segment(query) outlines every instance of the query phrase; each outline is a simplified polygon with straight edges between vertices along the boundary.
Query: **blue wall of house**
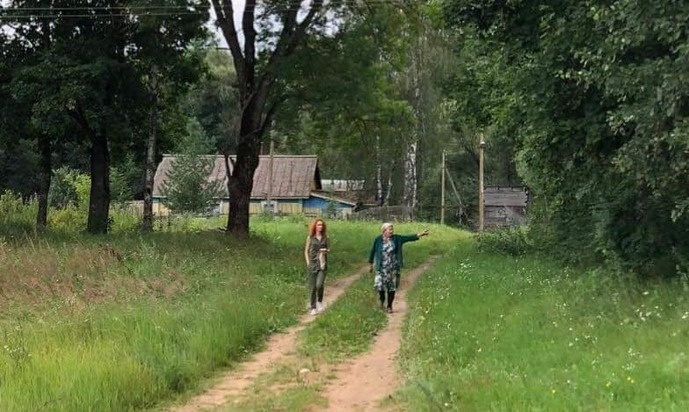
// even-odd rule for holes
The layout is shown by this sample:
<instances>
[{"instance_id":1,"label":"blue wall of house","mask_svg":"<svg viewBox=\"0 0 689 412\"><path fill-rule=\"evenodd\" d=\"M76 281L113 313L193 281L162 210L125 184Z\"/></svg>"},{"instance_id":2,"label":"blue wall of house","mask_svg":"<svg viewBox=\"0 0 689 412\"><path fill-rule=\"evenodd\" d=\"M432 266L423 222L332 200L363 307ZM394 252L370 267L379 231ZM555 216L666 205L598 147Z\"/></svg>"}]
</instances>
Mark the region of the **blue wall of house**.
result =
<instances>
[{"instance_id":1,"label":"blue wall of house","mask_svg":"<svg viewBox=\"0 0 689 412\"><path fill-rule=\"evenodd\" d=\"M303 206L306 208L318 208L325 209L328 205L329 201L325 199L314 197L310 197L304 200ZM339 209L342 208L350 208L353 206L340 202L335 201L335 207Z\"/></svg>"}]
</instances>

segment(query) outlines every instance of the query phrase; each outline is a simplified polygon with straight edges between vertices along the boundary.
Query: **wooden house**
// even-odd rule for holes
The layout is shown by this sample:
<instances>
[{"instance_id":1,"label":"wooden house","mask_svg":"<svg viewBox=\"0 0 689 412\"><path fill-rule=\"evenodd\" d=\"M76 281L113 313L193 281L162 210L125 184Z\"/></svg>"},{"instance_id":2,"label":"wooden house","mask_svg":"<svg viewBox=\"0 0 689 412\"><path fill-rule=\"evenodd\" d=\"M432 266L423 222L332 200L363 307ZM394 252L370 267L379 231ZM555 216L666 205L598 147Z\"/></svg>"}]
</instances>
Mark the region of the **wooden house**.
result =
<instances>
[{"instance_id":1,"label":"wooden house","mask_svg":"<svg viewBox=\"0 0 689 412\"><path fill-rule=\"evenodd\" d=\"M258 214L270 207L275 214L284 215L295 214L318 215L325 215L326 209L332 211L334 207L338 214L343 215L350 213L354 205L334 199L325 200L323 195L316 193L322 190L318 159L316 155L261 155L259 159L259 164L254 175L254 182L250 200L250 215ZM163 159L158 166L154 178L153 199L154 215L166 215L170 212L163 204L162 186L174 163L175 155L164 155ZM216 214L227 214L229 210L229 196L227 188L227 176L224 157L218 154L214 159L214 167L208 177L208 181L219 181L221 189L214 210Z\"/></svg>"},{"instance_id":2,"label":"wooden house","mask_svg":"<svg viewBox=\"0 0 689 412\"><path fill-rule=\"evenodd\" d=\"M486 228L497 227L520 225L525 224L527 219L528 189L522 186L514 187L488 186L484 188L484 224Z\"/></svg>"}]
</instances>

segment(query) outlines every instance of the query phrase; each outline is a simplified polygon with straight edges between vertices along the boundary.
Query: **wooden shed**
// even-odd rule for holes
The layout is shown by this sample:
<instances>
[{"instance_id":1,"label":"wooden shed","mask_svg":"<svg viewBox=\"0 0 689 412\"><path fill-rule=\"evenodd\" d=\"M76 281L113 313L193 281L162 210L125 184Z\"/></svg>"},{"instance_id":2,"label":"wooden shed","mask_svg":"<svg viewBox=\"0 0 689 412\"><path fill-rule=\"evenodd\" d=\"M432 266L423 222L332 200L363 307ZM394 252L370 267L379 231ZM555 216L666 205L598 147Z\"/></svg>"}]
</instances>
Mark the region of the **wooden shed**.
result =
<instances>
[{"instance_id":1,"label":"wooden shed","mask_svg":"<svg viewBox=\"0 0 689 412\"><path fill-rule=\"evenodd\" d=\"M529 199L528 189L523 186L510 186L506 187L494 186L488 186L484 188L484 224L486 228L520 225L525 224L527 219L527 207Z\"/></svg>"}]
</instances>

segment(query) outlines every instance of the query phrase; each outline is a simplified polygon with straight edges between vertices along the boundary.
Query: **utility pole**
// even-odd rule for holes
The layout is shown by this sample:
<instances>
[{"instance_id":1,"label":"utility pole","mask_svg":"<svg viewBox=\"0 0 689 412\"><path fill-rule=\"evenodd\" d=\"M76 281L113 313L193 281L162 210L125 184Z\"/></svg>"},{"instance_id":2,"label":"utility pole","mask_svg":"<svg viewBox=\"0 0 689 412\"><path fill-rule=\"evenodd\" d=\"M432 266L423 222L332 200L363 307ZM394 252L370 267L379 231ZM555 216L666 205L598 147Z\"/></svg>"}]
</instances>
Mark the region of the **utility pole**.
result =
<instances>
[{"instance_id":1,"label":"utility pole","mask_svg":"<svg viewBox=\"0 0 689 412\"><path fill-rule=\"evenodd\" d=\"M273 214L272 202L273 176L273 161L274 143L271 135L269 150L268 178L268 184L267 203L267 207L271 215Z\"/></svg>"},{"instance_id":2,"label":"utility pole","mask_svg":"<svg viewBox=\"0 0 689 412\"><path fill-rule=\"evenodd\" d=\"M480 135L479 154L479 233L483 232L484 228L484 163L484 149L485 143L483 138L483 134Z\"/></svg>"},{"instance_id":3,"label":"utility pole","mask_svg":"<svg viewBox=\"0 0 689 412\"><path fill-rule=\"evenodd\" d=\"M442 226L444 224L445 216L445 185L446 153L444 149L442 152L441 181L441 199L440 222Z\"/></svg>"}]
</instances>

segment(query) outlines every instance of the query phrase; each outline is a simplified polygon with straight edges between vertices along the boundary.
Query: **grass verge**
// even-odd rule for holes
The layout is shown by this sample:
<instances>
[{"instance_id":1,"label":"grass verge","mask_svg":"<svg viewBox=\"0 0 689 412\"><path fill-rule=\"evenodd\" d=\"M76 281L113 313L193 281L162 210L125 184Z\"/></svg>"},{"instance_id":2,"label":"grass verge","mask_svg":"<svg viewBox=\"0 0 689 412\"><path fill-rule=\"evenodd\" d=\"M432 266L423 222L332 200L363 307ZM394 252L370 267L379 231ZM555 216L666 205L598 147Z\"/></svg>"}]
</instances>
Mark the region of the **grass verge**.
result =
<instances>
[{"instance_id":1,"label":"grass verge","mask_svg":"<svg viewBox=\"0 0 689 412\"><path fill-rule=\"evenodd\" d=\"M431 274L422 278L410 297L411 311L405 326L405 338L402 350L402 365L408 381L399 394L401 409L419 411L442 410L625 410L684 410L689 404L689 358L686 351L686 340L689 335L689 306L682 284L641 284L620 279L602 271L574 271L541 258L529 257L512 258L480 253L468 244L436 263Z\"/></svg>"}]
</instances>

